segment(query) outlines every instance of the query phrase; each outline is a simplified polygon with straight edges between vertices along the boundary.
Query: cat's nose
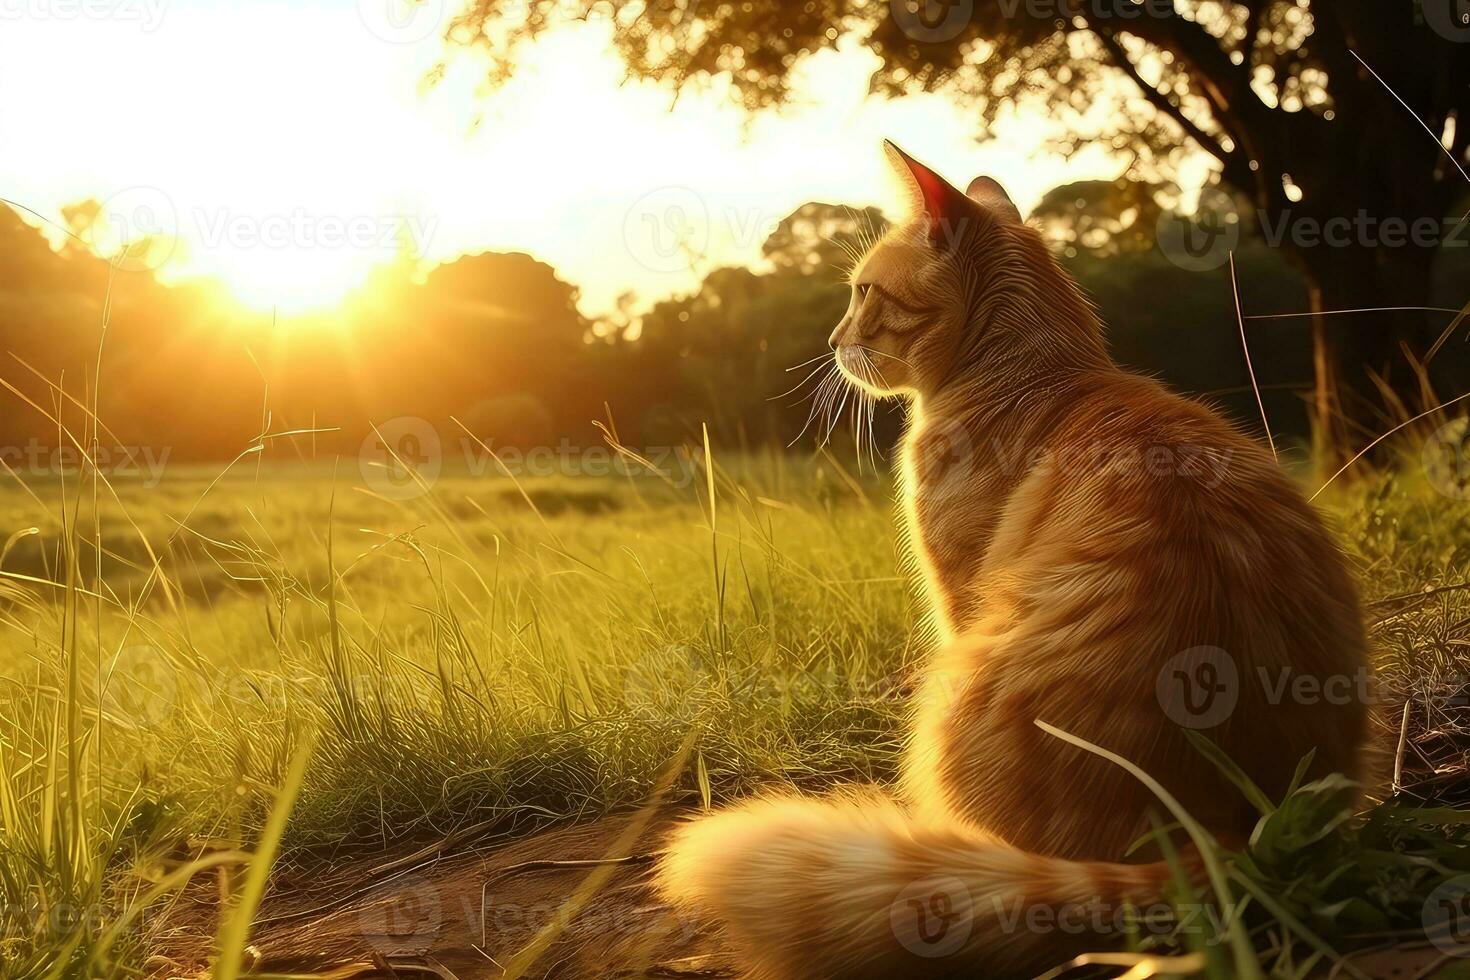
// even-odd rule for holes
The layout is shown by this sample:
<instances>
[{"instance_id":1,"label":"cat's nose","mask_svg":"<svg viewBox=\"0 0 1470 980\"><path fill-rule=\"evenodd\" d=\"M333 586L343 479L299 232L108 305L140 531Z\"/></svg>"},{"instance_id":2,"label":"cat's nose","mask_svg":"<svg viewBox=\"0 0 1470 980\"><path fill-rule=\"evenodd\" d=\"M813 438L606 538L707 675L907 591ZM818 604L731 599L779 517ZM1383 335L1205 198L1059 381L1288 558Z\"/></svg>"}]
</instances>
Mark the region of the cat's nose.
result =
<instances>
[{"instance_id":1,"label":"cat's nose","mask_svg":"<svg viewBox=\"0 0 1470 980\"><path fill-rule=\"evenodd\" d=\"M836 350L842 341L842 337L846 330L850 322L850 317L844 316L829 338L829 349Z\"/></svg>"}]
</instances>

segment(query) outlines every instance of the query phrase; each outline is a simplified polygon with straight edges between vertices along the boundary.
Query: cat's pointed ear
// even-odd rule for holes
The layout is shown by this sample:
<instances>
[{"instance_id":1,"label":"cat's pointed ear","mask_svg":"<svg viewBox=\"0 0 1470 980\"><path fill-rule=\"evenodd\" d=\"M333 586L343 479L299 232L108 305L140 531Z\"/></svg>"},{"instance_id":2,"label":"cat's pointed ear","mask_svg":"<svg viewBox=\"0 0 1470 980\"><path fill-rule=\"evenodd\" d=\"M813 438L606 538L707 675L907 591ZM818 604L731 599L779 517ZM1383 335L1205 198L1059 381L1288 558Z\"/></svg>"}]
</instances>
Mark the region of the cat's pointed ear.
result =
<instances>
[{"instance_id":1,"label":"cat's pointed ear","mask_svg":"<svg viewBox=\"0 0 1470 980\"><path fill-rule=\"evenodd\" d=\"M993 178L982 175L972 180L966 191L966 195L969 199L994 212L1005 216L1018 223L1022 220L1018 210L1000 183Z\"/></svg>"},{"instance_id":2,"label":"cat's pointed ear","mask_svg":"<svg viewBox=\"0 0 1470 980\"><path fill-rule=\"evenodd\" d=\"M970 206L969 199L932 170L911 157L892 142L885 140L885 149L896 170L906 179L913 194L915 210L921 210L927 217L929 242L937 247L951 243L961 230Z\"/></svg>"}]
</instances>

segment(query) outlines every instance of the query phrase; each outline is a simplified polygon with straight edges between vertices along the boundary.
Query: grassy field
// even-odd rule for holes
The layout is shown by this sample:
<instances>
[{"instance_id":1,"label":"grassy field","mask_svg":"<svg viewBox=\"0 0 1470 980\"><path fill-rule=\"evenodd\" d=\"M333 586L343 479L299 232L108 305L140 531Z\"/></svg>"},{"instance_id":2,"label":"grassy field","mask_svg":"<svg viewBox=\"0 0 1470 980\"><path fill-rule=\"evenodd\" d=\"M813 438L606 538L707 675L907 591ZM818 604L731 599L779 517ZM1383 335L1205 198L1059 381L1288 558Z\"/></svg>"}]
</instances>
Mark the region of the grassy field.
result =
<instances>
[{"instance_id":1,"label":"grassy field","mask_svg":"<svg viewBox=\"0 0 1470 980\"><path fill-rule=\"evenodd\" d=\"M188 878L214 864L239 870L220 879L228 901L249 908L255 897L241 862L264 841L263 854L379 852L490 820L527 828L645 802L660 772L692 736L694 753L674 792L681 802L718 801L774 779L814 786L893 775L906 681L922 655L922 610L899 573L889 485L827 456L723 455L695 447L665 461L664 474L562 465L559 474L525 478L446 471L430 485L386 484L368 461L290 462L249 453L230 467L168 466L159 484L23 473L0 491L7 540L0 566L0 975L13 976L126 975L148 969L149 925ZM1379 649L1387 747L1395 750L1402 701L1409 704L1403 783L1435 802L1464 802L1464 744L1457 713L1470 659L1470 595L1459 588L1470 560L1470 504L1435 492L1411 464L1395 476L1369 477L1322 497L1359 571ZM1379 906L1412 918L1426 888L1457 869L1435 856L1436 871L1411 872ZM1402 928L1398 919L1362 915L1345 925ZM1407 833L1401 851L1429 846Z\"/></svg>"}]
</instances>

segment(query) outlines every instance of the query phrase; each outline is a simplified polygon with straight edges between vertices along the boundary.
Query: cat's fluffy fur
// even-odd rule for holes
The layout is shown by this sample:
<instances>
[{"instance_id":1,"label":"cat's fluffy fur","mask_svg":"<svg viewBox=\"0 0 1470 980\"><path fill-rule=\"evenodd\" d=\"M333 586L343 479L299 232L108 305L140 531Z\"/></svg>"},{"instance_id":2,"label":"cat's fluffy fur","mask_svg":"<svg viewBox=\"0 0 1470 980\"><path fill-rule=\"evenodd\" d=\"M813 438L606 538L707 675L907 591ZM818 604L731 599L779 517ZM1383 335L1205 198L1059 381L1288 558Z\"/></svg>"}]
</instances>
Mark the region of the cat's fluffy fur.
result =
<instances>
[{"instance_id":1,"label":"cat's fluffy fur","mask_svg":"<svg viewBox=\"0 0 1470 980\"><path fill-rule=\"evenodd\" d=\"M718 921L747 974L763 978L1024 977L1116 940L1125 902L1145 906L1160 899L1168 870L1156 857L1125 864L1125 851L1147 828L1152 794L1127 772L1050 736L1035 725L1037 718L1110 749L1151 773L1220 839L1239 844L1250 832L1253 813L1238 791L1190 746L1180 722L1197 725L1273 797L1285 791L1300 759L1315 749L1314 774L1357 771L1366 710L1351 684L1365 670L1365 638L1354 588L1319 518L1262 447L1208 409L1112 364L1089 305L993 181L981 178L964 194L891 147L923 213L882 240L854 271L852 304L832 340L839 362L859 385L911 400L911 422L903 446L904 518L935 609L940 645L917 697L901 792L894 800L872 789L825 799L773 795L687 822L675 831L657 876L669 901ZM1313 697L1292 686L1301 675L1338 693Z\"/></svg>"}]
</instances>

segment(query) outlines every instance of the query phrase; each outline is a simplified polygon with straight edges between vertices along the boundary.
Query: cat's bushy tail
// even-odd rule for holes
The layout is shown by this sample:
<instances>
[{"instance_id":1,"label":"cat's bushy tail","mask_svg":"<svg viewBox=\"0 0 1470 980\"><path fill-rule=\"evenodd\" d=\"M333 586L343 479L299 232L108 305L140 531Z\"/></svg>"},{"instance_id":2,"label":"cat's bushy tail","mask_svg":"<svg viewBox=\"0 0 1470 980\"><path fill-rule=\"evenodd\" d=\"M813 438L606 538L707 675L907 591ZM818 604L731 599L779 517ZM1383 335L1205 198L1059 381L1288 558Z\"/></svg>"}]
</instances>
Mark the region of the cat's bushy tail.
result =
<instances>
[{"instance_id":1,"label":"cat's bushy tail","mask_svg":"<svg viewBox=\"0 0 1470 980\"><path fill-rule=\"evenodd\" d=\"M854 980L858 978L1031 977L1082 953L1114 946L1134 910L1160 902L1170 875L1164 863L1138 865L1072 861L1026 853L969 828L917 823L893 802L874 792L823 799L795 797L762 798L685 823L675 830L656 874L661 895L680 910L718 921L744 975L769 980Z\"/></svg>"}]
</instances>

